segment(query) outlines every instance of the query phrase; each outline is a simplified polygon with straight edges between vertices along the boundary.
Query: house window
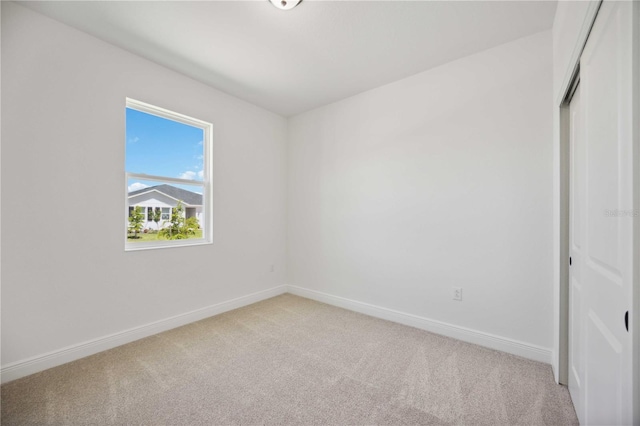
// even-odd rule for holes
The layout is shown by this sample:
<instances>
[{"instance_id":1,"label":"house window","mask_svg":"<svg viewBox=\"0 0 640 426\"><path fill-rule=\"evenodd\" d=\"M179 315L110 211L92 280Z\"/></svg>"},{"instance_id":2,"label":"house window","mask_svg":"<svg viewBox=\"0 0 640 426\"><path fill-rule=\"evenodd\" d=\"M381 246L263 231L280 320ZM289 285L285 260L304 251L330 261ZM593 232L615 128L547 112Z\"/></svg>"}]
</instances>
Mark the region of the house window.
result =
<instances>
[{"instance_id":1,"label":"house window","mask_svg":"<svg viewBox=\"0 0 640 426\"><path fill-rule=\"evenodd\" d=\"M212 243L210 163L212 125L206 122L131 99L126 99L125 173L126 225L125 250L135 250L151 248L170 247Z\"/></svg>"},{"instance_id":2,"label":"house window","mask_svg":"<svg viewBox=\"0 0 640 426\"><path fill-rule=\"evenodd\" d=\"M142 207L138 206L129 206L128 209L128 216L131 217L133 216L135 208L138 207L140 207L139 214L143 214L142 215L141 217L143 221L146 220L145 217L145 211ZM151 216L146 216L149 217Z\"/></svg>"}]
</instances>

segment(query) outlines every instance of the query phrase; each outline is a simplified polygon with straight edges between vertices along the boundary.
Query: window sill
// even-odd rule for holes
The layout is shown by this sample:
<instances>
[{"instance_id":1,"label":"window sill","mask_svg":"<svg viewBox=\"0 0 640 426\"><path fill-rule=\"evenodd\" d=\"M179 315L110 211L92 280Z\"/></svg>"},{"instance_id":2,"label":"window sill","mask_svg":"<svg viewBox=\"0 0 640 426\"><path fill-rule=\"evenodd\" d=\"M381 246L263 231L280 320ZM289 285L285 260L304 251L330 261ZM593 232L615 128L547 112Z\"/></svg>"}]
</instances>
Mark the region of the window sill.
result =
<instances>
[{"instance_id":1,"label":"window sill","mask_svg":"<svg viewBox=\"0 0 640 426\"><path fill-rule=\"evenodd\" d=\"M125 242L125 251L135 251L146 250L161 249L179 247L195 246L204 245L208 245L212 244L212 241L203 238L201 239L188 239L184 240L162 241L138 242Z\"/></svg>"}]
</instances>

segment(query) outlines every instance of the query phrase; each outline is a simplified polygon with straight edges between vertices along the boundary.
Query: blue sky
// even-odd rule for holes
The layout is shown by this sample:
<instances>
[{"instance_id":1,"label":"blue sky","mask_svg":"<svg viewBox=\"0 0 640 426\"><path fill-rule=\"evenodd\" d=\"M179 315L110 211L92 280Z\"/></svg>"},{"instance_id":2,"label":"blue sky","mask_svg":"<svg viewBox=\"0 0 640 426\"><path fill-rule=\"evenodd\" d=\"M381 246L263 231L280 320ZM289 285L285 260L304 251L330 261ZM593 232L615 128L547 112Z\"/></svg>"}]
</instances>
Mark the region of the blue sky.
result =
<instances>
[{"instance_id":1,"label":"blue sky","mask_svg":"<svg viewBox=\"0 0 640 426\"><path fill-rule=\"evenodd\" d=\"M125 168L127 172L139 173L176 178L202 180L203 166L203 143L204 133L202 129L194 127L132 109L126 108L126 161ZM129 180L128 185L130 191L142 188L146 186L161 184L154 182L135 180Z\"/></svg>"}]
</instances>

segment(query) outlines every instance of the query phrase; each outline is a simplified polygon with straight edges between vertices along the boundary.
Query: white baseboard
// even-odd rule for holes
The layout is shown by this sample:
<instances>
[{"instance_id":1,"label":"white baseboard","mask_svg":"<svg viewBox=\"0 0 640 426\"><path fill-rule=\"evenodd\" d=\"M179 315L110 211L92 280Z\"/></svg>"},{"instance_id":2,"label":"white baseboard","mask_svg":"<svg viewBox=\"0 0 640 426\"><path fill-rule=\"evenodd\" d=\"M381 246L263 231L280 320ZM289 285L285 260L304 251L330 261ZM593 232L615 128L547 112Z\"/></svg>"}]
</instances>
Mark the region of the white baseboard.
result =
<instances>
[{"instance_id":1,"label":"white baseboard","mask_svg":"<svg viewBox=\"0 0 640 426\"><path fill-rule=\"evenodd\" d=\"M203 319L264 300L287 292L287 286L283 285L266 290L247 295L182 314L113 334L88 341L27 359L11 363L1 367L0 372L1 382L4 383L60 365L149 336Z\"/></svg>"},{"instance_id":2,"label":"white baseboard","mask_svg":"<svg viewBox=\"0 0 640 426\"><path fill-rule=\"evenodd\" d=\"M375 317L414 327L439 334L545 363L552 364L552 350L510 339L390 309L292 285L283 285L266 290L247 295L120 332L5 365L0 368L1 384L60 365L149 336L225 312L255 303L287 292L296 295Z\"/></svg>"},{"instance_id":3,"label":"white baseboard","mask_svg":"<svg viewBox=\"0 0 640 426\"><path fill-rule=\"evenodd\" d=\"M296 286L287 286L289 293L382 319L410 326L456 339L519 356L525 358L549 364L552 362L552 350L550 349L487 333L463 327L378 306L320 292Z\"/></svg>"}]
</instances>

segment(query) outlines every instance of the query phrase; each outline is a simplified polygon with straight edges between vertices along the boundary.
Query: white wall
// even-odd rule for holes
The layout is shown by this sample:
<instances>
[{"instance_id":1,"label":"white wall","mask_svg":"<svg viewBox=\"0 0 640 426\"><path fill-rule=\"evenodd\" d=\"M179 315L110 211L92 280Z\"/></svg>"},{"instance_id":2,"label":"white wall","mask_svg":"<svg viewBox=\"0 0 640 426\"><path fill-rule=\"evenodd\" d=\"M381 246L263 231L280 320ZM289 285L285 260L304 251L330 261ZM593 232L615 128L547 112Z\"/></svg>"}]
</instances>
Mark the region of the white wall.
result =
<instances>
[{"instance_id":1,"label":"white wall","mask_svg":"<svg viewBox=\"0 0 640 426\"><path fill-rule=\"evenodd\" d=\"M11 365L129 329L278 286L289 261L288 283L546 348L552 345L551 115L548 111L552 96L551 37L549 32L522 39L301 115L288 121L14 4L2 3L2 301L2 366ZM214 245L124 253L124 105L127 96L214 123ZM91 227L78 226L73 217L77 211L96 219ZM170 269L164 264L190 263L190 280L185 280L182 268ZM451 301L451 286L464 287L464 301ZM41 222L45 213L45 226L34 228L19 224Z\"/></svg>"},{"instance_id":2,"label":"white wall","mask_svg":"<svg viewBox=\"0 0 640 426\"><path fill-rule=\"evenodd\" d=\"M12 3L2 2L2 356L3 366L64 348L283 284L285 265L285 145L287 120L239 100ZM213 208L214 244L182 248L124 252L124 156L125 100L127 96L213 123Z\"/></svg>"},{"instance_id":3,"label":"white wall","mask_svg":"<svg viewBox=\"0 0 640 426\"><path fill-rule=\"evenodd\" d=\"M551 32L544 32L482 52L290 119L288 158L288 284L435 320L545 349L549 355L552 344L552 61ZM463 302L452 301L452 286L463 287Z\"/></svg>"}]
</instances>

